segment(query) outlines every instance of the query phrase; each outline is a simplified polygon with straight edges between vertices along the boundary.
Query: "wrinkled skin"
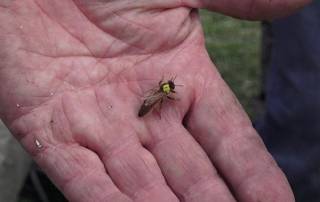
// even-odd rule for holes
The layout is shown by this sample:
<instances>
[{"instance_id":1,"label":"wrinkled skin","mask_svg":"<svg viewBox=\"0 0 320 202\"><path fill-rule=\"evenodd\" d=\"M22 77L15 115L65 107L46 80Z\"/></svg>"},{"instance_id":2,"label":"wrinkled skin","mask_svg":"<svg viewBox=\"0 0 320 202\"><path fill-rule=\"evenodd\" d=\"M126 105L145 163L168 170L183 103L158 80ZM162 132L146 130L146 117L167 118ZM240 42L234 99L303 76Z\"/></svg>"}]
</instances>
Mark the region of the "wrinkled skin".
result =
<instances>
[{"instance_id":1,"label":"wrinkled skin","mask_svg":"<svg viewBox=\"0 0 320 202\"><path fill-rule=\"evenodd\" d=\"M222 79L206 53L199 17L195 8L202 7L243 18L255 19L281 15L303 5L307 1L239 1L233 0L225 1L139 0L133 1L71 0L25 0L21 1L1 0L0 5L0 98L1 117L14 135L71 202L96 202L107 201L118 202L137 201L172 202L176 201L195 202L217 201L222 202L242 201L247 202L294 202L293 195L283 174L269 154L234 96ZM162 77L167 78L177 75L176 83L184 85L176 88L178 101L165 100L161 111L155 110L140 119L137 114L146 91L156 86Z\"/></svg>"}]
</instances>

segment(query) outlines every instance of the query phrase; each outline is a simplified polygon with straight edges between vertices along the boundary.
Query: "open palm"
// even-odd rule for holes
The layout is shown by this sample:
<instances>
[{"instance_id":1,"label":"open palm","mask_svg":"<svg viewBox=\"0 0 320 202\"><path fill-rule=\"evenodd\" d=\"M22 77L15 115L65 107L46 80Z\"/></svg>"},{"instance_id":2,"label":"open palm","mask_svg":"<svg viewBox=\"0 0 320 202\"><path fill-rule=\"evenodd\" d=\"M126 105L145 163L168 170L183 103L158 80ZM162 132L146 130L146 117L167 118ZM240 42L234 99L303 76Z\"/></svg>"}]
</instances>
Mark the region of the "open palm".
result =
<instances>
[{"instance_id":1,"label":"open palm","mask_svg":"<svg viewBox=\"0 0 320 202\"><path fill-rule=\"evenodd\" d=\"M283 175L267 152L247 117L207 56L204 45L204 40L196 10L183 6L180 1L80 1L44 1L27 1L2 1L0 8L0 44L1 115L10 130L70 201L85 202L100 201L147 201L170 202L177 201L196 202L217 201L221 202L242 201L294 201L293 196ZM176 88L178 101L166 100L161 110L155 110L140 119L137 115L146 91L157 86L161 79L168 79L177 75L176 83L184 85Z\"/></svg>"}]
</instances>

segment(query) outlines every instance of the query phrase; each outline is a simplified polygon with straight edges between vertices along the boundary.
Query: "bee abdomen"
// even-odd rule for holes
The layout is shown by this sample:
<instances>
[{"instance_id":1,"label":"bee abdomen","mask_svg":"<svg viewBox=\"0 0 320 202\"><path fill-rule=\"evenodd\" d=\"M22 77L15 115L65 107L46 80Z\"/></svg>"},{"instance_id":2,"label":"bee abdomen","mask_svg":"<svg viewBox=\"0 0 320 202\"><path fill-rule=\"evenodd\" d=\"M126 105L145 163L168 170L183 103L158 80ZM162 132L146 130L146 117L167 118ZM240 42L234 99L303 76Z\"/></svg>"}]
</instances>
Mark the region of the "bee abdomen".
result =
<instances>
[{"instance_id":1,"label":"bee abdomen","mask_svg":"<svg viewBox=\"0 0 320 202\"><path fill-rule=\"evenodd\" d=\"M138 113L138 116L141 117L148 113L150 110L150 108L146 107L148 106L142 105Z\"/></svg>"}]
</instances>

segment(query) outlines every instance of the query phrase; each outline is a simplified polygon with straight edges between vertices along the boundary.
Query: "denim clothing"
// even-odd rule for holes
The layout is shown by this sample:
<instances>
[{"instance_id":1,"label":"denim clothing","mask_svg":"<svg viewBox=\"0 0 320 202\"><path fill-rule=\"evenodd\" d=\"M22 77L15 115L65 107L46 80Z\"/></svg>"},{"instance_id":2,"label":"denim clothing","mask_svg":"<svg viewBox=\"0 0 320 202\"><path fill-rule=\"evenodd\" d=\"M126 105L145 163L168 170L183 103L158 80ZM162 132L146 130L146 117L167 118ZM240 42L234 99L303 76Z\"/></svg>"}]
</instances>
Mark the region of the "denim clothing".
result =
<instances>
[{"instance_id":1,"label":"denim clothing","mask_svg":"<svg viewBox=\"0 0 320 202\"><path fill-rule=\"evenodd\" d=\"M282 19L276 20L271 23L272 45L269 64L265 77L264 91L266 96L266 113L262 120L256 122L256 128L264 140L267 147L287 176L295 194L297 202L320 202L320 2L317 1L292 16Z\"/></svg>"}]
</instances>

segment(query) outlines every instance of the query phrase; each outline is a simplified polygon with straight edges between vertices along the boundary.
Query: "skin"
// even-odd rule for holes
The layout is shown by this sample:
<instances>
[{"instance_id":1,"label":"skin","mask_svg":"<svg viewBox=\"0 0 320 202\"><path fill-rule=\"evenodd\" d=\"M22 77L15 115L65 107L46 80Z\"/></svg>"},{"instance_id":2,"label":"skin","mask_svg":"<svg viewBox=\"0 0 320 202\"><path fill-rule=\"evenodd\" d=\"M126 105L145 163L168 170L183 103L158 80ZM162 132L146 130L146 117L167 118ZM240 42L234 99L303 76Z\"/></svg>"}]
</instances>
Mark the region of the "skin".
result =
<instances>
[{"instance_id":1,"label":"skin","mask_svg":"<svg viewBox=\"0 0 320 202\"><path fill-rule=\"evenodd\" d=\"M246 19L263 19L281 15L294 10L309 2L300 0L280 0L276 1L250 0L244 1L228 0L203 1L191 0L139 0L135 1L123 0L113 1L89 0L26 0L22 1L0 0L0 114L6 125L39 165L71 202L99 202L103 201L122 202L136 201L173 202L207 202L211 201L228 202L238 201L249 202L293 202L294 198L285 177L266 149L247 116L207 55L204 44L204 38L196 9L190 8L205 8ZM160 119L156 110L141 118L136 117L146 91L156 86L161 78L170 78L177 74L176 83L184 86L176 88L178 101L166 100L163 104Z\"/></svg>"}]
</instances>

